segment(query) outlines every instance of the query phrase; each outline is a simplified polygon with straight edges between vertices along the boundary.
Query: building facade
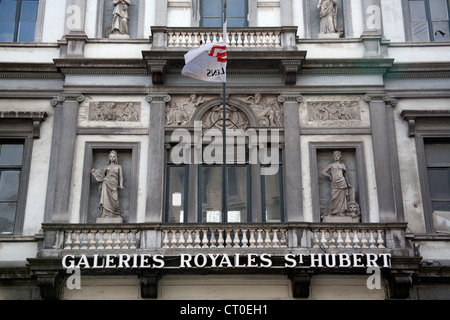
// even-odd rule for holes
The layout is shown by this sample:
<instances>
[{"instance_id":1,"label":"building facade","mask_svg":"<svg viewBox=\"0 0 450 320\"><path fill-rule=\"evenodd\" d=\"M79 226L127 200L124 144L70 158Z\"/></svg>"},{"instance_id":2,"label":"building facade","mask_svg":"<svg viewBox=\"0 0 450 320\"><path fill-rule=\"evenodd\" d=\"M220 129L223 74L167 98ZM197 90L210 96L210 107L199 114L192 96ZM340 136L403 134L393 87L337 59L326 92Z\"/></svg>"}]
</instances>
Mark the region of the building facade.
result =
<instances>
[{"instance_id":1,"label":"building facade","mask_svg":"<svg viewBox=\"0 0 450 320\"><path fill-rule=\"evenodd\" d=\"M225 90L221 84L195 80L181 75L185 54L200 45L221 40L223 0L0 0L0 298L10 299L450 299L450 40L448 0L274 0L227 1L227 79ZM223 131L226 135L226 164L222 162Z\"/></svg>"}]
</instances>

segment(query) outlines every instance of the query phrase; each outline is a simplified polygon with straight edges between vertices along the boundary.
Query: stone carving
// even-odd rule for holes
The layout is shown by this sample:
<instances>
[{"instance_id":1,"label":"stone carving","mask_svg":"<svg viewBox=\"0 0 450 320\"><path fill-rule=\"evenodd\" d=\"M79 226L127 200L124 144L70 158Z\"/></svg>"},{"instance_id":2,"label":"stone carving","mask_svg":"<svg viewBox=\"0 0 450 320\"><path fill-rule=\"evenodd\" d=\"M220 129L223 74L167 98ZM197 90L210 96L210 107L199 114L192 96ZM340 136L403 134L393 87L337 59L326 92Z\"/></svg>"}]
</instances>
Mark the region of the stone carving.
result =
<instances>
[{"instance_id":1,"label":"stone carving","mask_svg":"<svg viewBox=\"0 0 450 320\"><path fill-rule=\"evenodd\" d=\"M109 36L111 38L129 38L128 23L129 21L128 8L131 4L131 0L114 0L113 4L115 7L113 13L113 22L111 32Z\"/></svg>"},{"instance_id":2,"label":"stone carving","mask_svg":"<svg viewBox=\"0 0 450 320\"><path fill-rule=\"evenodd\" d=\"M354 120L361 121L361 114L360 110L359 101L319 101L317 102L308 102L308 121L328 122L331 121L350 121Z\"/></svg>"},{"instance_id":3,"label":"stone carving","mask_svg":"<svg viewBox=\"0 0 450 320\"><path fill-rule=\"evenodd\" d=\"M249 125L249 120L247 116L239 109L235 106L227 105L225 110L226 114L226 127L230 129L246 129ZM223 123L223 107L221 104L210 109L210 111L204 114L201 120L204 128L215 128L222 129Z\"/></svg>"},{"instance_id":4,"label":"stone carving","mask_svg":"<svg viewBox=\"0 0 450 320\"><path fill-rule=\"evenodd\" d=\"M339 38L342 34L342 28L339 28L337 24L338 8L338 0L319 0L317 7L319 11L320 21L320 32L318 36L320 38Z\"/></svg>"},{"instance_id":5,"label":"stone carving","mask_svg":"<svg viewBox=\"0 0 450 320\"><path fill-rule=\"evenodd\" d=\"M166 126L185 126L189 123L192 116L195 110L198 106L204 102L203 97L194 94L189 97L188 101L184 102L178 102L173 100L167 105L166 110Z\"/></svg>"},{"instance_id":6,"label":"stone carving","mask_svg":"<svg viewBox=\"0 0 450 320\"><path fill-rule=\"evenodd\" d=\"M253 96L249 96L246 101L257 115L259 125L264 127L269 126L283 126L283 117L282 110L276 99L269 100L261 96L261 94L256 94Z\"/></svg>"},{"instance_id":7,"label":"stone carving","mask_svg":"<svg viewBox=\"0 0 450 320\"><path fill-rule=\"evenodd\" d=\"M90 102L89 107L89 121L112 121L135 122L140 122L140 113L141 107L140 103L130 102Z\"/></svg>"},{"instance_id":8,"label":"stone carving","mask_svg":"<svg viewBox=\"0 0 450 320\"><path fill-rule=\"evenodd\" d=\"M112 149L109 154L109 164L103 169L92 169L91 173L96 181L99 182L99 188L100 202L99 206L100 210L100 218L96 220L99 223L123 222L123 220L120 216L120 212L118 192L119 189L124 189L123 184L123 179L122 168L118 163L118 152Z\"/></svg>"},{"instance_id":9,"label":"stone carving","mask_svg":"<svg viewBox=\"0 0 450 320\"><path fill-rule=\"evenodd\" d=\"M337 217L342 219L332 221L336 222L352 222L359 221L360 213L360 208L355 198L355 188L351 185L347 175L347 170L345 166L341 161L341 151L334 151L333 154L334 163L328 165L321 173L325 177L329 178L331 187L331 198L329 204L329 208L328 215L323 215L322 218L324 222L330 222L329 217ZM340 218L344 216L344 219Z\"/></svg>"}]
</instances>

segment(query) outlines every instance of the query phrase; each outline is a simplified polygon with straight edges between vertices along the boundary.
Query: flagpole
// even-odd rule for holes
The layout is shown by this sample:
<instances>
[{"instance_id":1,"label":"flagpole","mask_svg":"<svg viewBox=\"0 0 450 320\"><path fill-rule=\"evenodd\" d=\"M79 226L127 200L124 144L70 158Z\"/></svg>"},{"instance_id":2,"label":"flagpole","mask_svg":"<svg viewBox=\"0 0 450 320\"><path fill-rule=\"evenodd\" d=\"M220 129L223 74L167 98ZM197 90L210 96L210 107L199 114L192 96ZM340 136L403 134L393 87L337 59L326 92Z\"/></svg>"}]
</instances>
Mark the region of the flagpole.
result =
<instances>
[{"instance_id":1,"label":"flagpole","mask_svg":"<svg viewBox=\"0 0 450 320\"><path fill-rule=\"evenodd\" d=\"M222 140L223 148L222 171L222 183L223 181L222 190L222 217L223 221L228 221L227 213L228 211L227 205L228 183L228 178L226 164L226 80L223 84L223 116L222 114L223 120L223 142ZM227 4L227 0L224 1L223 16L223 26L225 23L227 18L226 14ZM225 46L227 43L227 39L225 39L226 35L223 33L223 39L225 42Z\"/></svg>"}]
</instances>

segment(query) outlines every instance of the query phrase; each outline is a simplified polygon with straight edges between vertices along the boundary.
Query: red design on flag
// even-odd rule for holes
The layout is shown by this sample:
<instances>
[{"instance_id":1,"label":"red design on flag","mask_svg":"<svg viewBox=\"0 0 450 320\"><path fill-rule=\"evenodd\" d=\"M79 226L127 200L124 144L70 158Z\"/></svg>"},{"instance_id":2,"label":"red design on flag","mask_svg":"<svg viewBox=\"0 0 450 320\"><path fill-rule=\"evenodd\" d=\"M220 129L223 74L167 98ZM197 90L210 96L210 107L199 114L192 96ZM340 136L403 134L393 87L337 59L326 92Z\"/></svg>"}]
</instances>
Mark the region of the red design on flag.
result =
<instances>
[{"instance_id":1,"label":"red design on flag","mask_svg":"<svg viewBox=\"0 0 450 320\"><path fill-rule=\"evenodd\" d=\"M226 46L223 46L213 45L208 55L211 56L217 57L217 61L220 62L227 62L227 55Z\"/></svg>"}]
</instances>

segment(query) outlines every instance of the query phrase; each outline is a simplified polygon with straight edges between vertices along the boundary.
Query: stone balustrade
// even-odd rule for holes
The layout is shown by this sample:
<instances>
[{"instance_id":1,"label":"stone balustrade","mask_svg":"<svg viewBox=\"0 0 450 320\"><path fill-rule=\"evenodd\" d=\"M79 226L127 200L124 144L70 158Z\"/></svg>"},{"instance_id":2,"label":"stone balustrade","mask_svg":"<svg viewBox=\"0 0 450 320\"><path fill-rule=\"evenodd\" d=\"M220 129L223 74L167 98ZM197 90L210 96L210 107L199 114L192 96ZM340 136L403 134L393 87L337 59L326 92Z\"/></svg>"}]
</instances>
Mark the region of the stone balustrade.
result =
<instances>
[{"instance_id":1,"label":"stone balustrade","mask_svg":"<svg viewBox=\"0 0 450 320\"><path fill-rule=\"evenodd\" d=\"M238 48L275 49L292 48L296 46L297 36L296 37L297 27L250 27L248 28L227 28L227 46L230 48ZM152 44L154 48L162 47L171 49L176 48L190 48L199 47L200 45L215 42L223 41L223 30L220 28L207 28L195 27L191 28L161 27L152 27Z\"/></svg>"},{"instance_id":2,"label":"stone balustrade","mask_svg":"<svg viewBox=\"0 0 450 320\"><path fill-rule=\"evenodd\" d=\"M154 252L167 251L211 250L220 248L239 251L252 250L280 250L280 253L297 249L342 251L351 250L370 250L374 249L391 250L406 250L405 223L302 223L207 223L167 224L158 223L126 224L43 224L44 235L43 252L53 255L69 251L111 250L132 252L147 250Z\"/></svg>"}]
</instances>

